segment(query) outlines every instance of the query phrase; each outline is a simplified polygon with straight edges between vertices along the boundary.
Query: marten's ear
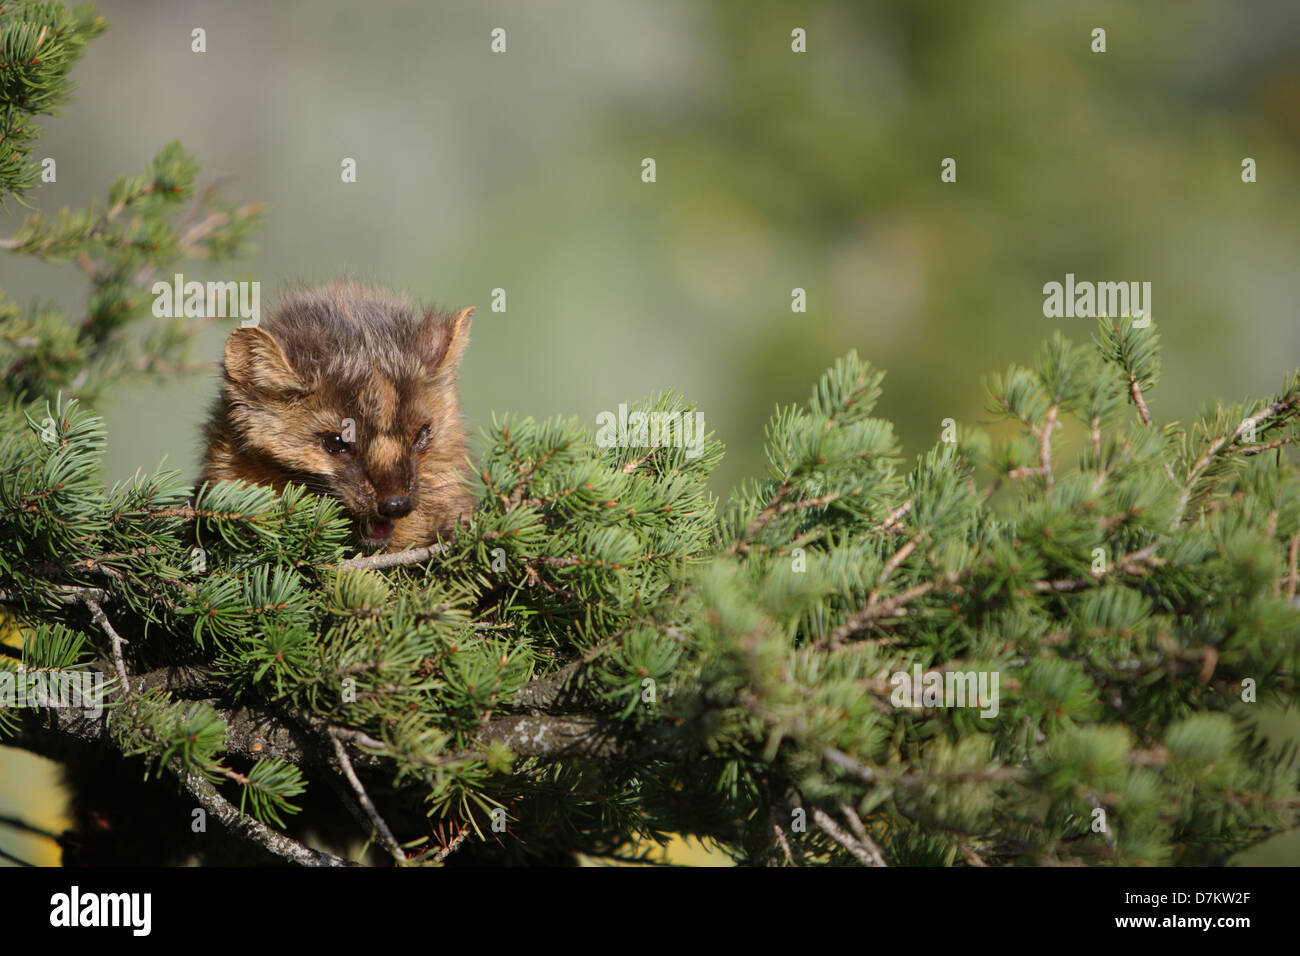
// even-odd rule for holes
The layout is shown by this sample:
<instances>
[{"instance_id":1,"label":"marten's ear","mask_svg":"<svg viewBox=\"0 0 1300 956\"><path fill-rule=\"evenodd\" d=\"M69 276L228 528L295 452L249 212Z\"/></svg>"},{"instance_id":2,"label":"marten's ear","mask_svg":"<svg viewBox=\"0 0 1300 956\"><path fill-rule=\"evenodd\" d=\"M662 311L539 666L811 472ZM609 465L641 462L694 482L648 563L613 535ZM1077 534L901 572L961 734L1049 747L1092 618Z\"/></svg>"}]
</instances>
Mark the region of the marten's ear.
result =
<instances>
[{"instance_id":1,"label":"marten's ear","mask_svg":"<svg viewBox=\"0 0 1300 956\"><path fill-rule=\"evenodd\" d=\"M426 311L419 327L420 349L426 365L434 374L446 372L454 375L459 366L465 348L468 342L470 322L475 308L467 307L449 315L443 315L433 310Z\"/></svg>"},{"instance_id":2,"label":"marten's ear","mask_svg":"<svg viewBox=\"0 0 1300 956\"><path fill-rule=\"evenodd\" d=\"M225 350L225 374L228 381L248 389L275 393L307 391L305 385L293 369L278 342L260 327L241 327L233 331L227 340Z\"/></svg>"}]
</instances>

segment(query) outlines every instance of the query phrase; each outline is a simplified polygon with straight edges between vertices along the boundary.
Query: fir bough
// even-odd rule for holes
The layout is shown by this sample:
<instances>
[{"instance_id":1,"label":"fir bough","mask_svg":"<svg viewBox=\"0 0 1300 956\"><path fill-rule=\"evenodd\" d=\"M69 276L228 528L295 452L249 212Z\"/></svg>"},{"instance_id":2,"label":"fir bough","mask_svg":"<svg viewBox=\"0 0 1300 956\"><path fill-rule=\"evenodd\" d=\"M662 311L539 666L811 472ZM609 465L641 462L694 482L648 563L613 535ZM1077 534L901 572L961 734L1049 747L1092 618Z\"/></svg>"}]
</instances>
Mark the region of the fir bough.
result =
<instances>
[{"instance_id":1,"label":"fir bough","mask_svg":"<svg viewBox=\"0 0 1300 956\"><path fill-rule=\"evenodd\" d=\"M1296 600L1300 499L1293 460L1300 381L1293 377L1274 400L1208 414L1192 428L1146 426L1125 407L1130 383L1106 339L1155 331L1101 328L1097 349L1051 340L1036 365L990 380L991 406L1023 424L1026 437L997 450L975 430L938 443L904 475L890 425L871 416L881 375L852 354L827 371L803 408L779 410L768 431L769 473L716 508L705 482L721 451L712 439L698 459L677 448L602 448L579 422L497 419L487 431L476 474L481 508L457 538L414 555L349 558L339 507L303 493L223 484L194 498L167 472L106 490L94 477L105 437L98 419L72 402L41 407L0 445L0 590L46 666L69 655L40 649L57 633L111 677L116 633L128 682L111 690L107 722L115 746L178 775L206 779L266 825L283 827L300 793L344 772L373 837L388 828L401 862L441 860L456 837L488 858L611 852L676 831L702 835L748 862L1202 862L1220 858L1296 822L1295 764L1256 732L1253 710L1268 701L1293 704L1300 615ZM898 707L895 676L914 669L999 674L999 705ZM8 710L4 727L26 747L80 731L61 716ZM1054 422L1077 419L1080 450L1065 466ZM692 408L668 394L644 407L675 414Z\"/></svg>"}]
</instances>

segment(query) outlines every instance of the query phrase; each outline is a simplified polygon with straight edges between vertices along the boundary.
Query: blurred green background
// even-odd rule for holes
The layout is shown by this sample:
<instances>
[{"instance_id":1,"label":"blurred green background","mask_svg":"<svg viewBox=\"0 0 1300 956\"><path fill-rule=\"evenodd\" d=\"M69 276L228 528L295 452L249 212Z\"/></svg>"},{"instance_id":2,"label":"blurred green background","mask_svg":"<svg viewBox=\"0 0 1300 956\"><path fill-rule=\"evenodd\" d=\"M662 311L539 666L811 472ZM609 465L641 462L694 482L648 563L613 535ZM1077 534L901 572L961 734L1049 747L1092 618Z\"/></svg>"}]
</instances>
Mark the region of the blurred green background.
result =
<instances>
[{"instance_id":1,"label":"blurred green background","mask_svg":"<svg viewBox=\"0 0 1300 956\"><path fill-rule=\"evenodd\" d=\"M102 199L113 176L138 172L162 144L176 137L204 163L204 179L229 175L228 197L269 203L256 255L231 265L187 267L186 279L259 279L265 308L283 284L349 275L395 286L442 307L479 306L461 385L473 431L495 411L594 416L667 387L686 394L729 448L716 489L763 470L762 427L776 404L803 401L820 371L852 347L889 373L878 412L896 422L909 458L935 441L941 420L984 421L983 375L1030 358L1054 328L1086 341L1093 320L1044 318L1042 285L1052 280L1149 281L1164 350L1162 382L1149 399L1156 418L1188 420L1207 401L1266 395L1300 362L1300 189L1300 5L1293 0L1068 3L1063 0L884 2L564 0L537 5L507 2L109 2L96 5L111 25L74 71L81 92L63 116L49 121L36 155L57 158L59 178L32 198L45 211ZM109 423L109 479L167 463L196 474L201 421L218 384L216 374L119 390L101 408ZM86 293L73 270L0 255L0 286L18 302L52 299L76 316ZM1 762L0 814L33 774ZM204 338L196 358L218 358L223 331ZM340 182L342 158L357 159L358 182ZM506 29L507 53L489 51L492 28ZM944 157L957 159L957 183L939 181ZM1257 160L1258 183L1241 182L1242 158ZM792 288L807 290L808 312L791 312ZM207 53L191 53L191 30L206 29ZM642 158L656 159L658 182L641 182ZM507 312L491 312L491 289L506 289ZM793 28L807 30L807 53L791 52ZM1107 52L1091 53L1093 28L1106 29ZM11 204L0 235L12 234L22 209ZM1295 733L1294 710L1277 732Z\"/></svg>"}]
</instances>

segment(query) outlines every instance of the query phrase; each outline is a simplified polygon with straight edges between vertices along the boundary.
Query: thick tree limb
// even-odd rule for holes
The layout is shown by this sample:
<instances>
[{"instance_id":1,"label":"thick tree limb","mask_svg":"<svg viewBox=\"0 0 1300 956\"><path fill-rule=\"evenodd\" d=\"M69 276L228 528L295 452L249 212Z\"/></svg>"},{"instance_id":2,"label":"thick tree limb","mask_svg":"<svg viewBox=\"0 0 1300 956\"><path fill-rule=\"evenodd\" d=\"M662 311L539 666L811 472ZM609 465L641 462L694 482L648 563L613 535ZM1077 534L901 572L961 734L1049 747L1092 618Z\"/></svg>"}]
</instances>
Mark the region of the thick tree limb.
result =
<instances>
[{"instance_id":1,"label":"thick tree limb","mask_svg":"<svg viewBox=\"0 0 1300 956\"><path fill-rule=\"evenodd\" d=\"M481 744L504 743L520 758L545 758L561 756L601 757L662 751L669 745L670 732L642 734L631 740L620 735L618 722L596 714L531 714L500 716L482 725L475 736ZM224 752L250 760L274 755L301 767L319 763L306 739L279 716L254 708L230 705L214 697L202 698L227 725ZM68 755L69 746L79 744L112 745L104 723L106 716L88 717L79 709L44 708L21 711L18 731L1 743L58 760ZM214 686L201 668L157 670L131 679L132 690L163 689L182 695ZM359 731L326 727L307 720L306 725L332 733L353 746L349 757L356 766L383 767L386 759L373 751L384 745ZM519 694L527 701L553 700L568 675L561 672L526 686Z\"/></svg>"}]
</instances>

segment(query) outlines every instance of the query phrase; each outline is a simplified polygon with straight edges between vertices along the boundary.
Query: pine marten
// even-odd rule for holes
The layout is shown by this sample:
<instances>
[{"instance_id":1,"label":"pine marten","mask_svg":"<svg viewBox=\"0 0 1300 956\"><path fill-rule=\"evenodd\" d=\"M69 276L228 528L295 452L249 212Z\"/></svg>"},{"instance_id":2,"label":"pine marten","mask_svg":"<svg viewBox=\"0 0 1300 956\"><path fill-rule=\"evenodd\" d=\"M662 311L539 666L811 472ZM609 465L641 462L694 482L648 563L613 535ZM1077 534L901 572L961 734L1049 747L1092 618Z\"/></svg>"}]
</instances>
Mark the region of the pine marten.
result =
<instances>
[{"instance_id":1,"label":"pine marten","mask_svg":"<svg viewBox=\"0 0 1300 956\"><path fill-rule=\"evenodd\" d=\"M233 330L225 346L224 383L205 432L207 448L200 483L239 479L281 490L291 481L341 502L353 520L359 545L391 551L428 545L439 535L454 531L458 518L472 510L476 501L460 480L467 455L455 378L468 338L472 307L448 314L432 310L418 311L407 298L376 287L343 282L288 294L262 324Z\"/></svg>"},{"instance_id":2,"label":"pine marten","mask_svg":"<svg viewBox=\"0 0 1300 956\"><path fill-rule=\"evenodd\" d=\"M476 501L459 479L466 460L466 440L455 379L468 338L472 307L449 314L416 308L407 298L376 287L343 282L288 294L260 325L233 330L226 343L223 387L206 428L206 451L200 483L239 479L281 490L290 481L340 501L352 518L359 545L392 551L427 545L455 529L459 517L472 511ZM89 755L70 764L65 772L75 830L65 839L65 864L176 863L192 856L211 862L274 862L257 848L188 834L189 802L159 785L141 782L139 765ZM336 821L326 813L304 813L326 830ZM157 830L160 818L171 821L170 829Z\"/></svg>"}]
</instances>

